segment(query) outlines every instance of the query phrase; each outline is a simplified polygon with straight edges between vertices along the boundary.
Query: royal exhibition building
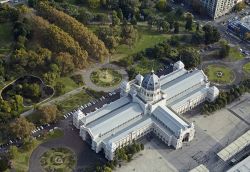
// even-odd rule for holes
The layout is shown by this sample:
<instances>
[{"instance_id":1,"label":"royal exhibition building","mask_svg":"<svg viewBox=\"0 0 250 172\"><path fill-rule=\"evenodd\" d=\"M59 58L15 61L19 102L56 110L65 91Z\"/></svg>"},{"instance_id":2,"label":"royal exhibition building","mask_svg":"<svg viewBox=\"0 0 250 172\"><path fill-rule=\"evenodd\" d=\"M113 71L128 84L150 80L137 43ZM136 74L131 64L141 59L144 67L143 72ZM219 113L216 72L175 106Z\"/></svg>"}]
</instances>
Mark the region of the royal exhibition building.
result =
<instances>
[{"instance_id":1,"label":"royal exhibition building","mask_svg":"<svg viewBox=\"0 0 250 172\"><path fill-rule=\"evenodd\" d=\"M187 121L179 115L191 109L205 101L214 101L219 94L219 90L214 86L210 87L210 83L207 77L202 70L195 69L191 70L185 70L183 62L179 61L173 64L173 71L169 74L158 77L153 71L145 76L138 74L135 79L128 82L124 81L120 87L120 98L92 112L86 114L79 110L74 113L73 120L74 126L80 130L80 135L82 139L90 143L92 149L97 153L104 150L105 156L108 160L113 160L116 149L127 145L149 133L152 133L166 144L176 149L178 149L182 147L183 142L189 142L194 138L195 130L194 124Z\"/></svg>"}]
</instances>

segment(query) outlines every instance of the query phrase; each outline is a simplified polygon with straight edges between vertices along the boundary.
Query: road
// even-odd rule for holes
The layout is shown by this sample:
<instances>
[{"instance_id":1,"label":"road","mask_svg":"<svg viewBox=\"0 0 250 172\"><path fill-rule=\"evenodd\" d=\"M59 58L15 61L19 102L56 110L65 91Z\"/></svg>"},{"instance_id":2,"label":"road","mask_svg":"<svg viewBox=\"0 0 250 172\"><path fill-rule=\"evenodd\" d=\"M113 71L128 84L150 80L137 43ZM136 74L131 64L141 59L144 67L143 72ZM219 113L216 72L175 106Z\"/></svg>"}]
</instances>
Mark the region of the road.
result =
<instances>
[{"instance_id":1,"label":"road","mask_svg":"<svg viewBox=\"0 0 250 172\"><path fill-rule=\"evenodd\" d=\"M250 50L250 44L245 41L242 40L233 34L228 33L227 30L227 25L229 20L231 19L231 20L238 16L240 18L239 16L243 16L243 14L247 12L250 13L250 7L249 7L244 10L238 13L233 12L224 16L221 17L213 21L211 19L210 21L204 20L197 20L197 22L198 22L204 26L204 25L209 24L215 26L220 31L221 37L225 39L230 43L237 46L241 47L244 50Z\"/></svg>"}]
</instances>

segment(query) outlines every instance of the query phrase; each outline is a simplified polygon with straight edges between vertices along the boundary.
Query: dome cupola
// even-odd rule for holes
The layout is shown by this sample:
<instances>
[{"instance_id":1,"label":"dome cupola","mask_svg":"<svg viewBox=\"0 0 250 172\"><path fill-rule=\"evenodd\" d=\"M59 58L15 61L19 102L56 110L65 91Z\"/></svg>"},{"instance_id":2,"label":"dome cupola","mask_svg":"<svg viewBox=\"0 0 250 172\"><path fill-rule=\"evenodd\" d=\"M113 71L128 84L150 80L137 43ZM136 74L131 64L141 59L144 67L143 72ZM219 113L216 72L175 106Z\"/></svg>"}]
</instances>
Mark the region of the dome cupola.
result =
<instances>
[{"instance_id":1,"label":"dome cupola","mask_svg":"<svg viewBox=\"0 0 250 172\"><path fill-rule=\"evenodd\" d=\"M147 74L144 78L142 82L142 87L147 90L152 91L154 91L160 88L160 83L159 78L156 74L155 76L153 69L150 74Z\"/></svg>"}]
</instances>

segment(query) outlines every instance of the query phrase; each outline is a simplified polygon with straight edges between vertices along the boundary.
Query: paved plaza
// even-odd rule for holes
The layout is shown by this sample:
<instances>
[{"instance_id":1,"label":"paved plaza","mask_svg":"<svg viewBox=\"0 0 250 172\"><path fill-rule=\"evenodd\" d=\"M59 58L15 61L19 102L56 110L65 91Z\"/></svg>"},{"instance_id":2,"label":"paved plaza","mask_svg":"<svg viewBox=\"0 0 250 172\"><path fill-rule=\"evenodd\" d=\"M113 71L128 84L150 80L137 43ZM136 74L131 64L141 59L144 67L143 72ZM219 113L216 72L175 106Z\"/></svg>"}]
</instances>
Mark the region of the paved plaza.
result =
<instances>
[{"instance_id":1,"label":"paved plaza","mask_svg":"<svg viewBox=\"0 0 250 172\"><path fill-rule=\"evenodd\" d=\"M145 149L138 154L131 162L124 164L123 164L121 168L118 168L114 171L119 172L128 172L132 171L139 172L177 172L176 168L172 165L164 158L162 156L160 152L165 150L167 148L166 146L162 144L162 146L157 145L159 141L154 139L153 140L146 143L145 144Z\"/></svg>"},{"instance_id":2,"label":"paved plaza","mask_svg":"<svg viewBox=\"0 0 250 172\"><path fill-rule=\"evenodd\" d=\"M226 146L240 136L250 128L248 121L250 118L250 108L249 93L243 96L236 102L227 107L208 116L204 115L195 115L187 118L190 122L194 122L196 130L195 137L193 141L184 145L182 149L175 150L166 146L162 142L155 138L146 144L146 149L142 152L142 156L139 156L121 168L117 169L117 172L134 171L158 172L165 171L175 171L186 172L203 163L210 171L217 172L222 172L231 167L230 165L219 158L216 154Z\"/></svg>"}]
</instances>

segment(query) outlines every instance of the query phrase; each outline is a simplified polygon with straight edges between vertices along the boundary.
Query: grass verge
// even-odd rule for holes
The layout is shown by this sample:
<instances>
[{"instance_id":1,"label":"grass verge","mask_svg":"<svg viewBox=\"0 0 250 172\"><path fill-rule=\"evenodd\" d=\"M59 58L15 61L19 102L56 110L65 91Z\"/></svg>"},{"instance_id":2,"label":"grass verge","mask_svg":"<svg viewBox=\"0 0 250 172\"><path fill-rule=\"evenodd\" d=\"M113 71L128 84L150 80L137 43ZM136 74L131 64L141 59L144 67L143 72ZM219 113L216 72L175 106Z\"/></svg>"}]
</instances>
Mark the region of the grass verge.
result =
<instances>
[{"instance_id":1,"label":"grass verge","mask_svg":"<svg viewBox=\"0 0 250 172\"><path fill-rule=\"evenodd\" d=\"M56 103L58 107L62 112L62 113L66 113L74 109L80 105L84 104L88 102L92 99L92 97L88 95L88 94L83 91L79 93L72 96L68 98L66 99L68 100L61 101L57 103Z\"/></svg>"}]
</instances>

